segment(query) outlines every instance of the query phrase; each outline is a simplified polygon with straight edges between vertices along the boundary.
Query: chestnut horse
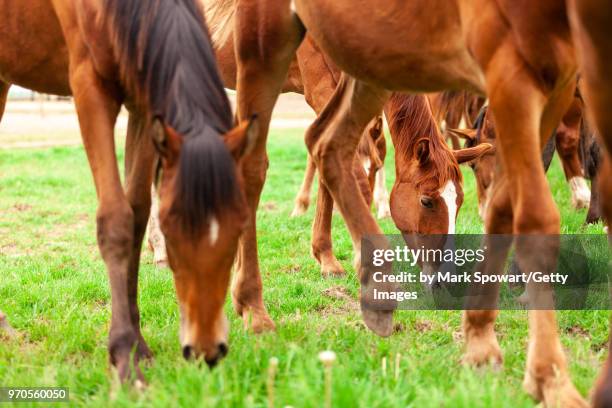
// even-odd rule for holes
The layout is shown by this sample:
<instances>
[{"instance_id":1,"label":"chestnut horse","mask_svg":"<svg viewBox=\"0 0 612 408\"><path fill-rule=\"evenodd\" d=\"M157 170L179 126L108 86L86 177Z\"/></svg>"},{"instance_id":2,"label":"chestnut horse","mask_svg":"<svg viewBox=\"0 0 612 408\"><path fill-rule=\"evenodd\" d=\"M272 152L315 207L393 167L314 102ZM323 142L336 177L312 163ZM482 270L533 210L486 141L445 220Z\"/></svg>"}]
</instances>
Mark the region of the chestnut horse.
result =
<instances>
[{"instance_id":1,"label":"chestnut horse","mask_svg":"<svg viewBox=\"0 0 612 408\"><path fill-rule=\"evenodd\" d=\"M571 103L577 67L565 3L553 0L530 1L500 0L388 1L383 8L374 0L360 0L358 7L351 1L297 0L236 0L236 53L238 60L238 118L246 118L254 112L262 113L262 145L253 156L265 155L264 140L273 106L292 58L306 30L321 48L347 75L343 75L333 97L307 135L307 142L320 174L323 186L333 198L349 227L356 255L360 253L361 238L382 233L363 201L357 200L358 188L350 169L359 138L355 137L380 110L391 95L389 90L415 90L430 92L446 89L465 89L487 94L498 129L498 144L503 172L493 188L486 220L486 231L495 234L523 234L515 242L517 258L523 269L548 271L559 248L554 242L534 253L529 234L559 234L559 213L552 198L540 160L541 149ZM584 402L569 378L566 359L559 338L554 310L530 310L529 315L530 337L524 386L532 396L550 406L585 406ZM467 310L464 319L467 363L501 362L502 357L494 327L497 310ZM362 315L367 326L383 336L391 334L393 310L373 309L371 278L360 270ZM257 165L257 157L250 157L248 162ZM498 248L505 256L510 247ZM536 288L528 284L528 292Z\"/></svg>"},{"instance_id":2,"label":"chestnut horse","mask_svg":"<svg viewBox=\"0 0 612 408\"><path fill-rule=\"evenodd\" d=\"M216 66L201 8L194 0L107 0L7 2L0 12L6 21L19 21L28 26L28 31L15 24L3 25L0 52L0 71L2 79L40 92L74 96L82 136L98 196L97 229L98 245L109 274L112 308L108 348L111 364L116 367L121 380L144 381L139 362L152 354L141 334L137 295L139 257L150 208L150 187L154 177L155 148L159 153L161 227L166 236L170 266L173 270L181 317L180 338L184 357L202 356L210 366L227 353L227 326L223 308L238 241L247 217L243 183L237 169L241 159L257 142L256 122L245 122L232 130L232 111ZM121 185L113 135L116 119L123 104L130 111L125 158L125 186ZM2 109L9 83L3 82Z\"/></svg>"}]
</instances>

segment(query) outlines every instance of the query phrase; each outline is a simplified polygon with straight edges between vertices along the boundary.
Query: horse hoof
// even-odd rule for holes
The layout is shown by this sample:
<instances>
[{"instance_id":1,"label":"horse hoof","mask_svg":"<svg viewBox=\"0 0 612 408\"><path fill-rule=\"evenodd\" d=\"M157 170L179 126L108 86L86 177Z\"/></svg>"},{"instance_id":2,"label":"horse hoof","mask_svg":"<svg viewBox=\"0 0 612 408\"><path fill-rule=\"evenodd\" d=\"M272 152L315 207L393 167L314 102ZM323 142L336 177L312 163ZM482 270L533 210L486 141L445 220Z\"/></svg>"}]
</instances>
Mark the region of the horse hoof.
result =
<instances>
[{"instance_id":1,"label":"horse hoof","mask_svg":"<svg viewBox=\"0 0 612 408\"><path fill-rule=\"evenodd\" d=\"M376 334L382 337L387 337L391 335L393 331L393 311L389 311L369 310L362 308L362 315L364 322L368 328Z\"/></svg>"},{"instance_id":2,"label":"horse hoof","mask_svg":"<svg viewBox=\"0 0 612 408\"><path fill-rule=\"evenodd\" d=\"M525 391L533 398L537 401L541 401L545 407L580 408L585 408L589 406L573 385L567 374L557 372L554 378L541 378L538 380L527 370L525 374L525 378L523 384Z\"/></svg>"},{"instance_id":3,"label":"horse hoof","mask_svg":"<svg viewBox=\"0 0 612 408\"><path fill-rule=\"evenodd\" d=\"M268 332L272 332L276 330L275 324L265 311L254 311L252 309L243 312L243 319L246 330L252 330L256 334Z\"/></svg>"},{"instance_id":4,"label":"horse hoof","mask_svg":"<svg viewBox=\"0 0 612 408\"><path fill-rule=\"evenodd\" d=\"M346 272L338 260L334 258L332 259L321 263L321 273L324 278L340 278L346 276Z\"/></svg>"},{"instance_id":5,"label":"horse hoof","mask_svg":"<svg viewBox=\"0 0 612 408\"><path fill-rule=\"evenodd\" d=\"M463 364L474 367L479 367L490 366L495 369L500 369L503 364L503 356L499 344L494 334L492 337L473 337L466 341L466 350L462 360Z\"/></svg>"},{"instance_id":6,"label":"horse hoof","mask_svg":"<svg viewBox=\"0 0 612 408\"><path fill-rule=\"evenodd\" d=\"M308 209L310 203L298 200L295 204L290 216L293 217L297 217L302 215L306 213Z\"/></svg>"},{"instance_id":7,"label":"horse hoof","mask_svg":"<svg viewBox=\"0 0 612 408\"><path fill-rule=\"evenodd\" d=\"M341 267L335 268L331 267L325 268L327 267L322 267L321 269L321 273L323 278L342 278L346 276L346 274L345 270Z\"/></svg>"}]
</instances>

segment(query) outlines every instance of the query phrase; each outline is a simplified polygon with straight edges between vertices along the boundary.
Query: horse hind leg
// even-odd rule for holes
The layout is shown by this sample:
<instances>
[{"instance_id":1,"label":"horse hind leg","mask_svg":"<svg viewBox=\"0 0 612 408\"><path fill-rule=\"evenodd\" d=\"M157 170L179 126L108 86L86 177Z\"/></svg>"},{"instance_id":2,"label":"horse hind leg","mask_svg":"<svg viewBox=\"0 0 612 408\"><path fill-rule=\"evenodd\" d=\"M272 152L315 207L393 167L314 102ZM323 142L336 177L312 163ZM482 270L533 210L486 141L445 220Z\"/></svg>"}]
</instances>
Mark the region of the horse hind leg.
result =
<instances>
[{"instance_id":1,"label":"horse hind leg","mask_svg":"<svg viewBox=\"0 0 612 408\"><path fill-rule=\"evenodd\" d=\"M160 228L159 213L159 200L155 186L151 185L151 209L147 231L148 243L150 249L153 253L154 257L154 264L160 268L164 268L168 266L165 238Z\"/></svg>"},{"instance_id":2,"label":"horse hind leg","mask_svg":"<svg viewBox=\"0 0 612 408\"><path fill-rule=\"evenodd\" d=\"M571 191L571 198L572 206L577 209L588 208L590 203L590 197L591 193L583 174L582 168L579 157L579 128L568 127L562 121L556 133L555 139L557 151L561 160L564 172Z\"/></svg>"},{"instance_id":3,"label":"horse hind leg","mask_svg":"<svg viewBox=\"0 0 612 408\"><path fill-rule=\"evenodd\" d=\"M495 248L495 252L488 255L481 267L484 274L495 274L502 270L511 244L510 240L495 238L499 234L512 234L513 217L507 182L502 172L498 171L495 176L494 183L491 187L491 192L485 221L487 234L493 234L485 236L484 247ZM501 366L503 359L502 352L495 331L494 325L499 312L492 307L482 307L471 309L467 308L463 316L462 325L465 341L465 352L462 360L465 365L480 366L490 364L496 367ZM499 286L494 287L490 287L485 293L486 298L482 300L493 306L498 298ZM486 242L490 237L494 242Z\"/></svg>"},{"instance_id":4,"label":"horse hind leg","mask_svg":"<svg viewBox=\"0 0 612 408\"><path fill-rule=\"evenodd\" d=\"M310 198L311 190L314 178L316 171L316 167L313 162L311 157L308 154L307 162L307 166L305 172L303 181L295 199L295 205L293 211L292 209L291 217L296 217L305 214L308 209L310 202Z\"/></svg>"}]
</instances>

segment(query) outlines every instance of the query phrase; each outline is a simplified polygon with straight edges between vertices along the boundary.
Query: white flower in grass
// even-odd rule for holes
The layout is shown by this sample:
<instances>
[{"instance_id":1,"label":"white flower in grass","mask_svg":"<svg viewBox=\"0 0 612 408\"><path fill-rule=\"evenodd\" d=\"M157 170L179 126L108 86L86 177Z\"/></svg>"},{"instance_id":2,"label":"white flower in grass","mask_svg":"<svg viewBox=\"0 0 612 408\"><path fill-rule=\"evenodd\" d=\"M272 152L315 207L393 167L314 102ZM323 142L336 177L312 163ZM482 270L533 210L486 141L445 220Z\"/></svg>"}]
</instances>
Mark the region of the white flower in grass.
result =
<instances>
[{"instance_id":1,"label":"white flower in grass","mask_svg":"<svg viewBox=\"0 0 612 408\"><path fill-rule=\"evenodd\" d=\"M330 350L326 350L321 352L320 352L318 356L320 361L326 366L330 366L335 362L336 358L336 353Z\"/></svg>"}]
</instances>

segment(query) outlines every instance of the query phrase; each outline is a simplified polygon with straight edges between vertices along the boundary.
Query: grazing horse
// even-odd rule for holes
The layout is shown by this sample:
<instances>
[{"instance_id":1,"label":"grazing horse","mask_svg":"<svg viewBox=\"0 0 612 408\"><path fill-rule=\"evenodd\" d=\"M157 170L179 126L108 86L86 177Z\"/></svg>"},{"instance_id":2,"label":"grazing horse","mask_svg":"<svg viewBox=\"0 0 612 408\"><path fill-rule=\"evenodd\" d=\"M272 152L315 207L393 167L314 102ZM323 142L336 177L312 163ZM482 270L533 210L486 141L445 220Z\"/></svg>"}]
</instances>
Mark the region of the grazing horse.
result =
<instances>
[{"instance_id":1,"label":"grazing horse","mask_svg":"<svg viewBox=\"0 0 612 408\"><path fill-rule=\"evenodd\" d=\"M577 209L589 207L592 213L597 211L590 206L591 200L591 193L584 176L583 165L592 164L593 156L586 156L587 152L581 152L581 148L593 149L593 143L585 147L586 138L592 139L585 125L583 102L577 87L573 101L555 131L542 156L545 171L548 171L554 151L558 152L571 193L572 205ZM489 143L495 145L495 123L484 106L474 129L449 129L450 133L466 140L465 147L471 147L476 146L480 143ZM493 181L493 176L496 165L495 157L490 157L479 161L471 166L476 179L479 205L479 214L484 220L484 210L486 206L487 192ZM596 170L592 168L590 177L595 177ZM580 155L585 155L583 160Z\"/></svg>"},{"instance_id":2,"label":"grazing horse","mask_svg":"<svg viewBox=\"0 0 612 408\"><path fill-rule=\"evenodd\" d=\"M295 51L307 31L326 54L345 72L333 96L307 135L309 150L319 170L323 186L333 198L348 225L356 254L360 253L361 237L382 233L362 199L357 201L358 186L350 170L359 134L384 105L393 90L432 92L448 89L465 89L487 94L498 129L498 149L503 171L493 187L486 219L487 232L495 234L523 234L515 243L518 262L527 270L547 270L559 247L554 242L533 254L529 234L558 234L560 229L559 214L549 189L540 160L542 148L572 101L577 67L565 3L554 0L479 0L387 1L383 7L375 0L362 0L358 5L346 0L236 0L235 46L238 63L238 118L246 118L254 112L261 112L261 147L249 161L255 165L266 152L263 144L271 112ZM530 337L524 386L532 396L550 406L585 406L584 402L569 378L566 359L559 338L554 310L530 310L529 315ZM476 364L501 361L502 357L494 328L497 310L466 310L464 318L467 363ZM393 309L382 310L374 308L371 276L363 272L358 255L356 261L362 284L361 298L362 314L367 327L382 335L390 335L393 327ZM497 249L505 256L509 245Z\"/></svg>"},{"instance_id":3,"label":"grazing horse","mask_svg":"<svg viewBox=\"0 0 612 408\"><path fill-rule=\"evenodd\" d=\"M454 234L456 217L463 202L462 177L458 164L471 162L488 154L492 149L491 144L480 144L473 148L452 150L447 146L434 118L429 101L424 95L408 95L395 93L385 105L385 113L389 121L390 129L395 150L396 178L390 197L392 217L397 228L404 234Z\"/></svg>"},{"instance_id":4,"label":"grazing horse","mask_svg":"<svg viewBox=\"0 0 612 408\"><path fill-rule=\"evenodd\" d=\"M161 226L167 238L169 261L173 271L181 318L180 340L184 357L201 356L212 366L227 353L227 326L223 308L238 241L248 216L242 179L238 167L241 159L256 143L256 121L245 121L234 129L231 109L216 66L201 8L194 0L90 0L68 1L33 0L7 3L1 11L5 21L21 21L28 29L12 24L1 27L0 66L4 104L9 82L41 92L74 96L81 132L97 193L97 240L110 280L112 309L108 348L111 364L116 367L121 380L144 381L139 362L152 354L141 334L137 295L139 258L150 207L150 187L154 178L155 149L161 157L158 164ZM130 111L125 157L125 186L121 185L114 141L114 126L122 103Z\"/></svg>"}]
</instances>

